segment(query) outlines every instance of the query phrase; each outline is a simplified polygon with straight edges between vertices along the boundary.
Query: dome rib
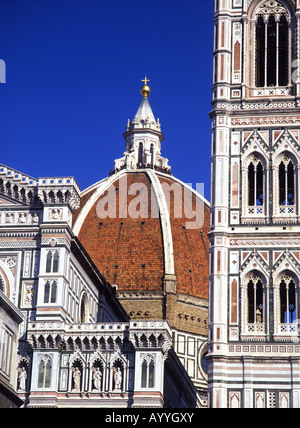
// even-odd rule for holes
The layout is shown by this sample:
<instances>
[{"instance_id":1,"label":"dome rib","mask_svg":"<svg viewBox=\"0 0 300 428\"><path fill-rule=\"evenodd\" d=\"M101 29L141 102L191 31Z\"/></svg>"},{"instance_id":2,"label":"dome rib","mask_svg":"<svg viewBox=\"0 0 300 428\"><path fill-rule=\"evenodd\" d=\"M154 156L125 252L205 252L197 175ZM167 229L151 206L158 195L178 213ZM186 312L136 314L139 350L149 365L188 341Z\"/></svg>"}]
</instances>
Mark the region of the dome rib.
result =
<instances>
[{"instance_id":1,"label":"dome rib","mask_svg":"<svg viewBox=\"0 0 300 428\"><path fill-rule=\"evenodd\" d=\"M124 169L104 180L100 181L82 192L80 210L75 214L73 230L80 240L108 282L119 285L119 291L140 290L191 295L206 299L208 295L208 258L209 204L197 191L173 176L148 168L131 171ZM117 194L116 217L99 218L98 203L104 207L107 196L111 190ZM129 210L133 207L140 211L140 195L139 186L147 191L148 205L145 217L131 217ZM203 204L203 224L191 229L187 226L193 222L190 216L197 200ZM174 203L179 200L175 197L176 183L184 205L186 191L192 193L192 205L188 205L188 212L183 204L182 209ZM167 195L168 188L173 196ZM177 216L181 210L181 217ZM127 195L122 196L127 190Z\"/></svg>"},{"instance_id":2,"label":"dome rib","mask_svg":"<svg viewBox=\"0 0 300 428\"><path fill-rule=\"evenodd\" d=\"M80 231L85 220L90 211L99 198L114 182L118 180L121 176L126 174L126 171L121 171L116 174L104 180L100 181L97 187L95 187L95 191L92 193L90 197L84 205L79 214L73 226L73 233L77 236L79 235Z\"/></svg>"},{"instance_id":3,"label":"dome rib","mask_svg":"<svg viewBox=\"0 0 300 428\"><path fill-rule=\"evenodd\" d=\"M170 214L168 208L163 190L160 182L153 170L148 170L147 173L149 177L156 195L156 199L158 204L160 216L163 237L164 255L164 266L166 275L175 275L174 253L172 233L170 219Z\"/></svg>"}]
</instances>

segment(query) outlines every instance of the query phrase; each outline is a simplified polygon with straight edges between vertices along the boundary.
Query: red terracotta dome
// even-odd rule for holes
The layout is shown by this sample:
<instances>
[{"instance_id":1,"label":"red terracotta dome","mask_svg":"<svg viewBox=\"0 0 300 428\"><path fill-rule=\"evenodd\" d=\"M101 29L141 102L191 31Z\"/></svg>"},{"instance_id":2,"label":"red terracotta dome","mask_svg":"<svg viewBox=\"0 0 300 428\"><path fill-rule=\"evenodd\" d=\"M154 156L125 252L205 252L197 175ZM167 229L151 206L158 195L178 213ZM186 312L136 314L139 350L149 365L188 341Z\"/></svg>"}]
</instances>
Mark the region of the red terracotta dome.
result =
<instances>
[{"instance_id":1,"label":"red terracotta dome","mask_svg":"<svg viewBox=\"0 0 300 428\"><path fill-rule=\"evenodd\" d=\"M209 204L201 195L171 175L171 169L168 164L168 159L161 157L161 144L164 139L159 119L156 121L148 100L150 89L144 86L142 90L143 99L133 121L128 123L124 136L126 143L126 150L122 158L115 160L115 169L111 175L82 192L80 208L75 214L73 220L73 230L78 237L100 271L111 284L117 285L119 290L144 290L162 292L181 293L208 299L208 260L209 244L207 235L209 230Z\"/></svg>"},{"instance_id":2,"label":"red terracotta dome","mask_svg":"<svg viewBox=\"0 0 300 428\"><path fill-rule=\"evenodd\" d=\"M119 290L144 290L163 291L165 275L175 275L177 292L204 298L208 298L208 258L209 244L207 236L209 229L209 204L199 194L168 174L149 169L143 169L134 171L123 170L96 184L82 193L80 208L74 215L74 231L100 271L110 283L118 285ZM110 201L115 218L103 218L108 207ZM170 216L163 210L169 205ZM197 213L193 218L192 210ZM172 190L169 198L169 189Z\"/></svg>"}]
</instances>

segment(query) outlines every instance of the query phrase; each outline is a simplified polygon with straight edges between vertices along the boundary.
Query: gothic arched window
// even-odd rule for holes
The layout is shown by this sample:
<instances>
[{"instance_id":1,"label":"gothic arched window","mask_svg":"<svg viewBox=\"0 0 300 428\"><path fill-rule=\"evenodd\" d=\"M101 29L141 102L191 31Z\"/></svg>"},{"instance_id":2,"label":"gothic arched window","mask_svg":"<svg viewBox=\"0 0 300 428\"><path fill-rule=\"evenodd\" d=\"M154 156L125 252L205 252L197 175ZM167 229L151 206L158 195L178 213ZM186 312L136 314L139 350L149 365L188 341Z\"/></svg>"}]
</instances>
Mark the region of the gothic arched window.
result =
<instances>
[{"instance_id":1,"label":"gothic arched window","mask_svg":"<svg viewBox=\"0 0 300 428\"><path fill-rule=\"evenodd\" d=\"M292 278L288 276L284 276L280 284L280 324L290 324L296 321L297 317L296 312L297 314L296 297L296 287L295 283Z\"/></svg>"},{"instance_id":2,"label":"gothic arched window","mask_svg":"<svg viewBox=\"0 0 300 428\"><path fill-rule=\"evenodd\" d=\"M49 303L50 289L50 283L51 282L47 281L44 288L44 303Z\"/></svg>"},{"instance_id":3,"label":"gothic arched window","mask_svg":"<svg viewBox=\"0 0 300 428\"><path fill-rule=\"evenodd\" d=\"M59 252L57 251L55 251L54 255L52 251L49 251L47 255L46 262L46 273L50 273L52 272L57 273L59 268Z\"/></svg>"},{"instance_id":4,"label":"gothic arched window","mask_svg":"<svg viewBox=\"0 0 300 428\"><path fill-rule=\"evenodd\" d=\"M256 276L252 276L248 284L247 300L248 302L248 324L260 324L264 322L263 315L263 286L262 282L260 278Z\"/></svg>"},{"instance_id":5,"label":"gothic arched window","mask_svg":"<svg viewBox=\"0 0 300 428\"><path fill-rule=\"evenodd\" d=\"M279 205L288 206L295 206L295 169L294 165L292 161L289 157L285 156L279 166L279 172L278 170L279 178L278 176L279 182Z\"/></svg>"},{"instance_id":6,"label":"gothic arched window","mask_svg":"<svg viewBox=\"0 0 300 428\"><path fill-rule=\"evenodd\" d=\"M288 13L284 6L278 0L266 1L261 4L256 14L256 24L255 28L256 36L256 51L255 55L256 63L256 87L277 87L288 86L288 72L289 68L288 64L289 52L289 32Z\"/></svg>"},{"instance_id":7,"label":"gothic arched window","mask_svg":"<svg viewBox=\"0 0 300 428\"><path fill-rule=\"evenodd\" d=\"M264 204L264 200L263 181L264 183L263 174L263 165L255 156L249 165L248 170L248 206L261 206Z\"/></svg>"},{"instance_id":8,"label":"gothic arched window","mask_svg":"<svg viewBox=\"0 0 300 428\"><path fill-rule=\"evenodd\" d=\"M144 388L154 388L154 380L155 364L152 358L148 355L144 360L141 367L141 387Z\"/></svg>"},{"instance_id":9,"label":"gothic arched window","mask_svg":"<svg viewBox=\"0 0 300 428\"><path fill-rule=\"evenodd\" d=\"M47 281L44 288L44 303L49 303L50 300L50 303L56 303L57 289L57 282L55 281L52 282L52 284L50 284L50 281Z\"/></svg>"},{"instance_id":10,"label":"gothic arched window","mask_svg":"<svg viewBox=\"0 0 300 428\"><path fill-rule=\"evenodd\" d=\"M38 388L49 388L51 385L52 362L48 356L44 356L41 360L38 369Z\"/></svg>"},{"instance_id":11,"label":"gothic arched window","mask_svg":"<svg viewBox=\"0 0 300 428\"><path fill-rule=\"evenodd\" d=\"M56 281L53 281L51 291L51 303L56 303L57 288L57 284Z\"/></svg>"}]
</instances>

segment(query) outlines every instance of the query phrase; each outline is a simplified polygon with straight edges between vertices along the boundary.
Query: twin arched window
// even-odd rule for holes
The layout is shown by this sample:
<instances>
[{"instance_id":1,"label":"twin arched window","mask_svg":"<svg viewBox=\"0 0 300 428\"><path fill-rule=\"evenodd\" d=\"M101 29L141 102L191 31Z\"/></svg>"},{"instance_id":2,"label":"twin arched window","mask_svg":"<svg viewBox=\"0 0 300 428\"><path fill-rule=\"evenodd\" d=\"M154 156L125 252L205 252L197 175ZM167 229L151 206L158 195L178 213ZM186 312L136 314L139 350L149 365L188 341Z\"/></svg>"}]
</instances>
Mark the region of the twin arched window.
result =
<instances>
[{"instance_id":1,"label":"twin arched window","mask_svg":"<svg viewBox=\"0 0 300 428\"><path fill-rule=\"evenodd\" d=\"M38 369L38 388L49 388L51 385L52 364L52 362L51 358L46 355L44 356L43 356L40 362Z\"/></svg>"},{"instance_id":2,"label":"twin arched window","mask_svg":"<svg viewBox=\"0 0 300 428\"><path fill-rule=\"evenodd\" d=\"M46 273L57 273L59 268L59 253L60 252L56 251L54 253L51 251L49 251L47 255L46 264Z\"/></svg>"},{"instance_id":3,"label":"twin arched window","mask_svg":"<svg viewBox=\"0 0 300 428\"><path fill-rule=\"evenodd\" d=\"M279 166L278 176L279 182L279 205L286 206L291 206L295 205L295 167L292 161L288 156L284 156L284 157Z\"/></svg>"},{"instance_id":4,"label":"twin arched window","mask_svg":"<svg viewBox=\"0 0 300 428\"><path fill-rule=\"evenodd\" d=\"M248 206L260 206L264 205L264 191L263 186L264 188L263 167L262 162L255 157L254 156L248 167Z\"/></svg>"},{"instance_id":5,"label":"twin arched window","mask_svg":"<svg viewBox=\"0 0 300 428\"><path fill-rule=\"evenodd\" d=\"M248 324L259 323L263 323L264 319L263 312L264 303L263 302L263 285L261 279L257 276L252 276L248 284L248 289L247 293L248 301Z\"/></svg>"},{"instance_id":6,"label":"twin arched window","mask_svg":"<svg viewBox=\"0 0 300 428\"><path fill-rule=\"evenodd\" d=\"M295 323L298 318L298 293L295 281L289 273L284 273L274 287L274 308L275 332L285 333L288 332L293 333L297 330L286 327ZM243 295L247 298L245 310L246 310L246 316L245 320L248 327L247 332L265 333L265 329L261 327L259 329L254 327L252 329L250 325L262 326L265 322L265 313L266 301L269 301L266 293L267 289L264 285L262 279L255 272L248 280L246 284L246 294Z\"/></svg>"},{"instance_id":7,"label":"twin arched window","mask_svg":"<svg viewBox=\"0 0 300 428\"><path fill-rule=\"evenodd\" d=\"M262 160L254 154L250 160L246 169L247 179L247 197L243 199L247 205L246 209L248 215L257 216L266 215L267 211L266 206L268 202L268 194L266 194L266 188L273 189L272 195L273 199L273 207L274 221L284 216L291 217L295 216L297 213L297 176L298 172L295 158L287 152L286 152L274 161L273 172L272 174L273 180L272 186L267 184L269 175L266 172L266 168Z\"/></svg>"},{"instance_id":8,"label":"twin arched window","mask_svg":"<svg viewBox=\"0 0 300 428\"><path fill-rule=\"evenodd\" d=\"M296 296L296 286L294 280L289 276L287 275L282 278L280 285L280 324L290 324L295 322L297 318L296 311L297 313Z\"/></svg>"},{"instance_id":9,"label":"twin arched window","mask_svg":"<svg viewBox=\"0 0 300 428\"><path fill-rule=\"evenodd\" d=\"M44 303L56 303L57 287L57 282L55 281L54 280L51 284L50 281L47 281L45 285L44 292Z\"/></svg>"},{"instance_id":10,"label":"twin arched window","mask_svg":"<svg viewBox=\"0 0 300 428\"><path fill-rule=\"evenodd\" d=\"M153 359L149 356L147 356L144 360L141 367L141 387L144 388L154 388L154 378L155 364Z\"/></svg>"}]
</instances>

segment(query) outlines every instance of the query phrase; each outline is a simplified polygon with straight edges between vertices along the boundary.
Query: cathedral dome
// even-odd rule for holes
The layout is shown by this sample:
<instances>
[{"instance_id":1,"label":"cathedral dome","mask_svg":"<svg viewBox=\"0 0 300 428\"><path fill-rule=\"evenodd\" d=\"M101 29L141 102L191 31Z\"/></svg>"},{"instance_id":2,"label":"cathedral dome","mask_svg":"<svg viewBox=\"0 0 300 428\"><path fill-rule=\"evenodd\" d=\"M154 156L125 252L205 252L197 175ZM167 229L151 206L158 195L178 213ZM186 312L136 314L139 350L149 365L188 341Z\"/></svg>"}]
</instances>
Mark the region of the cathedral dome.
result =
<instances>
[{"instance_id":1,"label":"cathedral dome","mask_svg":"<svg viewBox=\"0 0 300 428\"><path fill-rule=\"evenodd\" d=\"M172 326L179 322L192 322L187 328L198 333L200 321L203 334L207 334L208 269L209 248L208 235L209 229L209 203L196 191L172 175L168 159L161 156L161 144L164 140L159 120L155 119L148 98L150 89L142 92L143 98L134 119L128 122L124 136L126 143L126 150L123 157L115 160L115 167L108 177L93 185L81 193L80 209L73 215L73 230L100 271L109 283L116 286L119 298L130 316L138 317L167 318Z\"/></svg>"},{"instance_id":2,"label":"cathedral dome","mask_svg":"<svg viewBox=\"0 0 300 428\"><path fill-rule=\"evenodd\" d=\"M82 192L80 208L75 214L74 231L100 271L111 284L117 285L119 290L133 290L163 291L165 284L170 278L176 283L176 293L188 294L206 299L208 298L208 258L209 244L207 236L209 229L209 204L200 194L169 174L149 168L143 168L138 170L130 170L124 169L99 182Z\"/></svg>"}]
</instances>

